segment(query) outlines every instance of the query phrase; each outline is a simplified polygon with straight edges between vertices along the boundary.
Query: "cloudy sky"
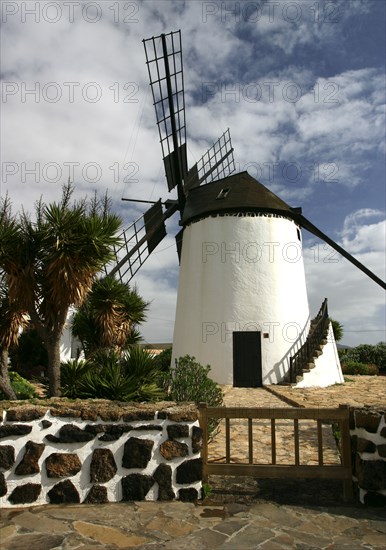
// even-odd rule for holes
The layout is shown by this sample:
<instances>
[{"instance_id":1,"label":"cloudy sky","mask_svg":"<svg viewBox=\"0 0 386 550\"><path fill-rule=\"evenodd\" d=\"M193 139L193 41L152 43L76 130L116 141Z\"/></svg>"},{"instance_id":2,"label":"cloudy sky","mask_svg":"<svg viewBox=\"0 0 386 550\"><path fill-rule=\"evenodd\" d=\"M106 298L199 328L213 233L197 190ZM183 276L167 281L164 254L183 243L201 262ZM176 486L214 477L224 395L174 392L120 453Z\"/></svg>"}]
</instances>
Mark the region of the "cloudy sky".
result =
<instances>
[{"instance_id":1,"label":"cloudy sky","mask_svg":"<svg viewBox=\"0 0 386 550\"><path fill-rule=\"evenodd\" d=\"M168 197L145 61L142 39L177 30L182 30L189 165L193 164L228 127L231 131L237 170L246 170L292 206L302 206L304 215L383 279L385 275L385 4L384 0L286 0L243 2L153 0L69 2L1 1L1 79L1 196L8 192L16 209L32 210L35 199L57 200L68 177L75 183L77 196L108 191L126 226L144 211L143 206L123 202L121 197L154 200ZM304 257L312 316L318 311L324 297L328 297L330 314L344 325L344 344L375 343L385 339L384 291L321 241L304 232ZM143 334L148 342L172 342L178 275L178 262L174 242L178 219L168 222L169 233L137 275L134 281L151 306Z\"/></svg>"}]
</instances>

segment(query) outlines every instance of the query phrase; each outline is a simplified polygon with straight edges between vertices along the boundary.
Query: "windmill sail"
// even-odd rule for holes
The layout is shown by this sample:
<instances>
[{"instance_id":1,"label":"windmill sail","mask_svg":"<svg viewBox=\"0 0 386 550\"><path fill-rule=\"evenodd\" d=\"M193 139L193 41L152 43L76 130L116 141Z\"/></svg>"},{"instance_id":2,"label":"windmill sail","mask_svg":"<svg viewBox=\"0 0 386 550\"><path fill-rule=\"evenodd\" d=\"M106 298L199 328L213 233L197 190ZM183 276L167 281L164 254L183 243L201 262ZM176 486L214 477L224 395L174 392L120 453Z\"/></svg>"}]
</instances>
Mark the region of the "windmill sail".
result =
<instances>
[{"instance_id":1,"label":"windmill sail","mask_svg":"<svg viewBox=\"0 0 386 550\"><path fill-rule=\"evenodd\" d=\"M114 249L114 260L107 265L105 269L106 275L115 276L123 283L128 283L153 251L164 238L166 235L165 220L175 213L177 209L177 204L171 201L170 202L164 214L162 207L162 202L159 200L142 215L128 227L123 231L121 235L122 244Z\"/></svg>"},{"instance_id":2,"label":"windmill sail","mask_svg":"<svg viewBox=\"0 0 386 550\"><path fill-rule=\"evenodd\" d=\"M181 36L181 30L143 40L145 51L150 83L152 92L165 170L169 191L177 186L180 202L184 202L182 183L187 171L186 133L184 87Z\"/></svg>"},{"instance_id":3,"label":"windmill sail","mask_svg":"<svg viewBox=\"0 0 386 550\"><path fill-rule=\"evenodd\" d=\"M189 190L194 187L216 180L224 178L232 174L235 169L233 150L229 127L213 145L189 171L185 183L185 189Z\"/></svg>"},{"instance_id":4,"label":"windmill sail","mask_svg":"<svg viewBox=\"0 0 386 550\"><path fill-rule=\"evenodd\" d=\"M375 282L379 285L386 290L386 283L365 266L333 240L320 230L301 214L295 214L295 220L305 229L322 240L323 240L364 273Z\"/></svg>"}]
</instances>

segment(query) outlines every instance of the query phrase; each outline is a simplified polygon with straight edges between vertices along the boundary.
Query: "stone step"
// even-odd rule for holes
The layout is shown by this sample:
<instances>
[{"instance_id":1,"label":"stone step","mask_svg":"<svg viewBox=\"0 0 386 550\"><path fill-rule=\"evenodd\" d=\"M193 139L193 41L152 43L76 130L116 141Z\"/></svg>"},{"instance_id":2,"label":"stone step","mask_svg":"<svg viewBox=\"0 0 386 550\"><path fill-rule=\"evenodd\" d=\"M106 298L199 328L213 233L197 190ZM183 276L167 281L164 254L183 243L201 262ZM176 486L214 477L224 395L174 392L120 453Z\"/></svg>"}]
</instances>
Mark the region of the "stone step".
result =
<instances>
[{"instance_id":1,"label":"stone step","mask_svg":"<svg viewBox=\"0 0 386 550\"><path fill-rule=\"evenodd\" d=\"M324 353L320 350L315 350L313 355L314 357L318 357L322 355Z\"/></svg>"}]
</instances>

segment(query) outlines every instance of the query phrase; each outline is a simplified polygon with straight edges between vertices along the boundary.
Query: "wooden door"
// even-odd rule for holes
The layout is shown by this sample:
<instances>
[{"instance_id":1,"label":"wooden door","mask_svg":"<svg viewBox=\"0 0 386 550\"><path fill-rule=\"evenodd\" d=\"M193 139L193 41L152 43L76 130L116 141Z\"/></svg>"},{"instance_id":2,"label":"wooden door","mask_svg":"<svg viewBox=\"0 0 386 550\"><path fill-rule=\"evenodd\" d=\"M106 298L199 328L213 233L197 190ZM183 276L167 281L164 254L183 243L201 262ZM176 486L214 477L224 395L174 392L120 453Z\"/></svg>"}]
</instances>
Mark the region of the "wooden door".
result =
<instances>
[{"instance_id":1,"label":"wooden door","mask_svg":"<svg viewBox=\"0 0 386 550\"><path fill-rule=\"evenodd\" d=\"M262 387L262 370L261 347L261 331L246 331L242 332L233 332L233 387Z\"/></svg>"}]
</instances>

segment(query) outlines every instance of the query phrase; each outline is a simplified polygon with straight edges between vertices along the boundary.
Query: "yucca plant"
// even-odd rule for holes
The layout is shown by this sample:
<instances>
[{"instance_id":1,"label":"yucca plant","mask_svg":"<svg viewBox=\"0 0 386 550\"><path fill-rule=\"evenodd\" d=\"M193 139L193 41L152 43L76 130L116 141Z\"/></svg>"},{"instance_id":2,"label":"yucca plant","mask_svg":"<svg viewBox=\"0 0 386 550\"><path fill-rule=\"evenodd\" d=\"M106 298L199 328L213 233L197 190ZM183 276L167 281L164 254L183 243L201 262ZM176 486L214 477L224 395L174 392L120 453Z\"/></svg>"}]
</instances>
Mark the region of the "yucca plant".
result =
<instances>
[{"instance_id":1,"label":"yucca plant","mask_svg":"<svg viewBox=\"0 0 386 550\"><path fill-rule=\"evenodd\" d=\"M159 371L154 365L153 356L146 351L136 348L132 348L123 356L114 352L99 351L88 362L89 368L81 380L77 392L77 397L108 399L122 401L154 401L164 398L165 394L158 385Z\"/></svg>"},{"instance_id":2,"label":"yucca plant","mask_svg":"<svg viewBox=\"0 0 386 550\"><path fill-rule=\"evenodd\" d=\"M92 366L88 361L79 359L72 359L61 363L61 383L62 395L66 397L73 398L79 397L82 392L82 385L86 375L91 370Z\"/></svg>"}]
</instances>

